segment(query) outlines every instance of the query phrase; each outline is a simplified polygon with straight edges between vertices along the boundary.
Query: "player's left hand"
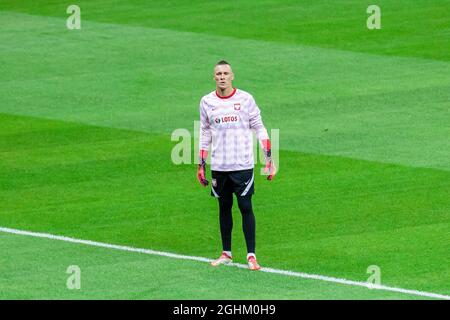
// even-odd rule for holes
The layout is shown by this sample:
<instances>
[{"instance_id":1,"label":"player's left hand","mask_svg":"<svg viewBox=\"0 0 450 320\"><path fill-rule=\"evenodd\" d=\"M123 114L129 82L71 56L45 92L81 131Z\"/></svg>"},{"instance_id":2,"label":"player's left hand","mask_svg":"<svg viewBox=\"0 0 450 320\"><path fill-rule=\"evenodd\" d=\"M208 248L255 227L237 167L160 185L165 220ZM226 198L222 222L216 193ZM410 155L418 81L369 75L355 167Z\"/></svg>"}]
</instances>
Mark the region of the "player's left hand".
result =
<instances>
[{"instance_id":1,"label":"player's left hand","mask_svg":"<svg viewBox=\"0 0 450 320\"><path fill-rule=\"evenodd\" d=\"M260 141L263 148L266 162L264 170L264 173L268 174L267 180L272 180L275 175L277 171L272 159L271 152L271 144L269 139L264 139Z\"/></svg>"},{"instance_id":2,"label":"player's left hand","mask_svg":"<svg viewBox=\"0 0 450 320\"><path fill-rule=\"evenodd\" d=\"M264 173L268 174L267 180L273 180L274 176L275 176L277 171L276 167L273 162L272 159L268 159L266 162L265 168L264 169Z\"/></svg>"}]
</instances>

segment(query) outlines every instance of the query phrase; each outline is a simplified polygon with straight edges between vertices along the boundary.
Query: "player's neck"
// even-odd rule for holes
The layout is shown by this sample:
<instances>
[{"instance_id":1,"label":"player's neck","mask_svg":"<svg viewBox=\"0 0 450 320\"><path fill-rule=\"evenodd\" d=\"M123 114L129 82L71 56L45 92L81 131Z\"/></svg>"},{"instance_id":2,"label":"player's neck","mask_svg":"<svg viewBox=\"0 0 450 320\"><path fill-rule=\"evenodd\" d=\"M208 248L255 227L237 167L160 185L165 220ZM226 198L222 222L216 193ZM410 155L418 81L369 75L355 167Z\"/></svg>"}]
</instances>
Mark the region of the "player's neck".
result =
<instances>
[{"instance_id":1,"label":"player's neck","mask_svg":"<svg viewBox=\"0 0 450 320\"><path fill-rule=\"evenodd\" d=\"M233 86L231 86L229 87L224 89L217 87L216 88L216 93L221 97L227 97L231 95L235 89Z\"/></svg>"}]
</instances>

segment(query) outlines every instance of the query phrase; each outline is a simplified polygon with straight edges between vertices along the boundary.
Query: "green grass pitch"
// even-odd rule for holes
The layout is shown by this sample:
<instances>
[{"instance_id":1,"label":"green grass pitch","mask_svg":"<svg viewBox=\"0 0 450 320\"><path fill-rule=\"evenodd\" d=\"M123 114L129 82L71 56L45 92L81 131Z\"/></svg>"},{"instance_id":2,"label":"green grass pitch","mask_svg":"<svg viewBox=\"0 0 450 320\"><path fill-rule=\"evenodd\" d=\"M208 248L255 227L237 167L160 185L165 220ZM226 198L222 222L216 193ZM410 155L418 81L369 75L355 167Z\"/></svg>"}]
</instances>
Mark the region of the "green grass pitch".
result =
<instances>
[{"instance_id":1,"label":"green grass pitch","mask_svg":"<svg viewBox=\"0 0 450 320\"><path fill-rule=\"evenodd\" d=\"M223 57L232 63L236 76L235 85L255 95L268 129L280 129L280 173L272 183L255 175L254 209L257 223L257 255L261 266L366 282L370 265L380 266L382 285L450 295L450 25L448 0L380 0L382 30L368 30L366 25L368 1L228 1L224 3L209 1L76 1L81 9L81 30L67 30L67 1L1 1L0 8L0 227L48 233L95 241L212 258L220 252L217 203L195 179L195 165L174 165L170 157L172 148L171 133L179 127L193 132L193 121L198 119L199 98L213 89L212 65ZM0 232L0 299L417 299L417 296L231 268L211 268L207 264L85 246ZM245 263L245 248L239 212L234 204L233 253L237 262ZM82 271L82 290L68 290L66 268L71 265L79 265Z\"/></svg>"}]
</instances>

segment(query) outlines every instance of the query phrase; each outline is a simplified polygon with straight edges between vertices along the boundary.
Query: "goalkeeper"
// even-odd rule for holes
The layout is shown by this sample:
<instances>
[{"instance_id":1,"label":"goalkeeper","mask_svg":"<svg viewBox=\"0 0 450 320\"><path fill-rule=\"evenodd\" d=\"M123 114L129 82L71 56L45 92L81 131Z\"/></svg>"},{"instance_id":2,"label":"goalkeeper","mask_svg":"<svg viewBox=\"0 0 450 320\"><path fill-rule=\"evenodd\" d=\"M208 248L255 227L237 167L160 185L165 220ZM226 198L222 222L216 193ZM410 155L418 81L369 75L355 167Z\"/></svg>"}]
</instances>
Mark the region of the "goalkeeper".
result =
<instances>
[{"instance_id":1,"label":"goalkeeper","mask_svg":"<svg viewBox=\"0 0 450 320\"><path fill-rule=\"evenodd\" d=\"M265 170L268 180L272 180L276 172L271 156L271 146L267 131L263 124L259 109L253 97L249 93L233 87L232 83L234 76L230 64L225 61L220 61L214 67L214 79L216 83L216 90L203 97L200 103L200 136L199 140L200 154L197 176L200 183L205 187L209 184L205 176L205 165L209 150L211 146L211 195L217 198L219 203L219 218L223 252L220 257L210 264L216 266L232 262L231 243L231 238L233 223L232 216L233 192L236 196L237 201L242 217L242 225L247 248L247 262L250 270L259 270L260 266L257 262L255 252L255 218L252 207L252 195L254 191L254 179L253 130L264 151L266 161Z\"/></svg>"}]
</instances>

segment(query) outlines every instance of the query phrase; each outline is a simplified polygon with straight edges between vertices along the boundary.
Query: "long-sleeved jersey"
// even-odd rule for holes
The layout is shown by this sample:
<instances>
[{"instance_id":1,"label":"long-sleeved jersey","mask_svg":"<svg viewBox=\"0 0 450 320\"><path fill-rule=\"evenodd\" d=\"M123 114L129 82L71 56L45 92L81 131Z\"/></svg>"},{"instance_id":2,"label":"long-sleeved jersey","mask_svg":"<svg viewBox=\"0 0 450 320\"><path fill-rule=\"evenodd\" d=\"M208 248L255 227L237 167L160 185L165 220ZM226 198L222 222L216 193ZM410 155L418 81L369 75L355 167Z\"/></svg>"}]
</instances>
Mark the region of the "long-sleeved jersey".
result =
<instances>
[{"instance_id":1,"label":"long-sleeved jersey","mask_svg":"<svg viewBox=\"0 0 450 320\"><path fill-rule=\"evenodd\" d=\"M208 150L211 144L211 169L215 171L234 171L254 168L253 141L252 129L256 134L257 139L261 141L269 138L261 118L260 111L252 95L242 90L234 89L232 93L226 97L221 97L214 91L202 98L200 104L200 127L199 144L200 150Z\"/></svg>"}]
</instances>

